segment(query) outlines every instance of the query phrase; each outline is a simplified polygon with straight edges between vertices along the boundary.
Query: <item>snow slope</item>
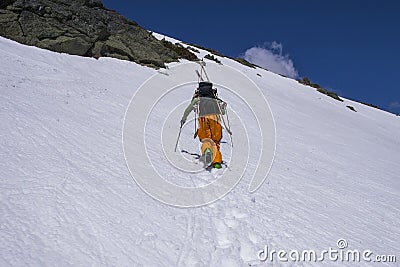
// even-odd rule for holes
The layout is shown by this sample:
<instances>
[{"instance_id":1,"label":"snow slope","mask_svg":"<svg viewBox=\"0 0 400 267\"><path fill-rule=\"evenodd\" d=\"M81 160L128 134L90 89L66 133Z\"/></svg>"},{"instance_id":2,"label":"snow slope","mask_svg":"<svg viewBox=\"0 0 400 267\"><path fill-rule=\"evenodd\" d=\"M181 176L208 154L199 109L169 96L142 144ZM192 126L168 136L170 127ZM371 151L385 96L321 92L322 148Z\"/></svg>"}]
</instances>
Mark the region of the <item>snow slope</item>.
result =
<instances>
[{"instance_id":1,"label":"snow slope","mask_svg":"<svg viewBox=\"0 0 400 267\"><path fill-rule=\"evenodd\" d=\"M332 99L294 81L261 69L252 69L226 58L219 58L224 65L233 67L251 79L262 91L269 103L276 124L276 146L275 159L266 182L253 194L249 193L250 176L246 174L234 190L218 201L204 207L183 209L163 204L144 193L133 180L126 165L123 152L122 133L125 112L133 95L146 80L159 72L168 74L169 70L156 71L133 63L109 58L94 59L60 54L22 45L0 37L1 84L0 99L0 191L0 266L40 266L98 265L147 266L218 266L281 265L283 262L260 262L256 254L266 245L274 250L313 249L320 251L335 246L338 239L346 239L350 249L370 250L375 254L399 255L398 241L400 237L399 217L400 205L400 128L399 117L347 100L342 103ZM179 172L169 172L164 158L154 153L154 163L169 180L184 183L200 184L218 176L216 172L193 175L190 182L179 176ZM163 117L154 115L148 127L146 139L152 145L156 146L159 125L163 122ZM195 149L199 142L192 139L193 124L189 124L183 129L180 146ZM252 121L250 110L235 108L232 104L232 108L244 120ZM225 134L223 149L229 162L229 140ZM346 266L346 262L327 261L327 265ZM312 262L296 262L305 266L319 264ZM352 105L358 112L350 111L345 105ZM192 91L189 87L186 97L190 98ZM254 163L250 161L248 167L254 169ZM364 261L356 265L370 265ZM200 56L209 53L201 50Z\"/></svg>"}]
</instances>

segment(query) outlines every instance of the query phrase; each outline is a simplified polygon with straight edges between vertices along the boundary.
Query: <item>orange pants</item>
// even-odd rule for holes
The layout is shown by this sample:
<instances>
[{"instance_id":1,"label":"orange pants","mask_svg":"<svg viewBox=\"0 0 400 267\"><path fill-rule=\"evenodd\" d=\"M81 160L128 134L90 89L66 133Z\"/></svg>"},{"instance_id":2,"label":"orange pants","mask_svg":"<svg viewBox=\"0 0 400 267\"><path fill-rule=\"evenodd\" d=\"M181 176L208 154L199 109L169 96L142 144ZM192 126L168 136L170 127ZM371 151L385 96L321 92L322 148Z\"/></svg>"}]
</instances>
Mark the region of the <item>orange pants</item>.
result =
<instances>
[{"instance_id":1,"label":"orange pants","mask_svg":"<svg viewBox=\"0 0 400 267\"><path fill-rule=\"evenodd\" d=\"M206 148L210 148L213 154L213 159L212 163L222 163L222 155L220 151L220 142L222 138L222 127L220 123L219 115L206 115L208 116L203 116L199 118L199 123L198 136L202 144L201 150L203 155Z\"/></svg>"}]
</instances>

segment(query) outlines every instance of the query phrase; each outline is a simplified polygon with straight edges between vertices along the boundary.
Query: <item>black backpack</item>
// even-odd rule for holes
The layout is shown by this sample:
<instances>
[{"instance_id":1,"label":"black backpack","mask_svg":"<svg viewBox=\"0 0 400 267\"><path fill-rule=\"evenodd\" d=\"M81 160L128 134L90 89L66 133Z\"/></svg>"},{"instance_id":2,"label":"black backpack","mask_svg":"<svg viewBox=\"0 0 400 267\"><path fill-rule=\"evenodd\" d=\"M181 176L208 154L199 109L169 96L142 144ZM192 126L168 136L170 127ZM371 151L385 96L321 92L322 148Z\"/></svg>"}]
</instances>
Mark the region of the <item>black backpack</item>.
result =
<instances>
[{"instance_id":1,"label":"black backpack","mask_svg":"<svg viewBox=\"0 0 400 267\"><path fill-rule=\"evenodd\" d=\"M216 98L216 90L212 88L213 86L214 85L210 82L205 82L203 81L199 83L199 86L197 90L197 95L200 97Z\"/></svg>"},{"instance_id":2,"label":"black backpack","mask_svg":"<svg viewBox=\"0 0 400 267\"><path fill-rule=\"evenodd\" d=\"M218 106L217 93L216 89L212 88L213 84L210 82L200 82L196 94L197 97L199 97L199 116L211 115L212 114L220 114L220 111Z\"/></svg>"}]
</instances>

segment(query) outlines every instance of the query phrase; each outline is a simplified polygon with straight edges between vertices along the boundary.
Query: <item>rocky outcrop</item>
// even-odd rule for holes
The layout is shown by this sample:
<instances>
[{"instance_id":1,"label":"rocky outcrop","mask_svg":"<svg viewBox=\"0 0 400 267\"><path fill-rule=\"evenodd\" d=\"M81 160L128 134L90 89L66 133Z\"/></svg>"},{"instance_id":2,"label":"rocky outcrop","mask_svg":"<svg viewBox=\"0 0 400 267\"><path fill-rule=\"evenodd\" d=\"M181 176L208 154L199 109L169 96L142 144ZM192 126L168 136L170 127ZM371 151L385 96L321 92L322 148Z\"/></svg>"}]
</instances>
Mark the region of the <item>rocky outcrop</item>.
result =
<instances>
[{"instance_id":1,"label":"rocky outcrop","mask_svg":"<svg viewBox=\"0 0 400 267\"><path fill-rule=\"evenodd\" d=\"M180 54L152 36L148 31L142 28L135 22L131 21L114 11L105 8L100 0L76 0L72 1L64 0L1 0L0 5L0 35L21 43L47 49L54 51L83 56L96 57L96 58L105 56L128 60L154 67L164 67L164 63L175 61L182 56L192 61L198 58L188 50L189 54Z\"/></svg>"}]
</instances>

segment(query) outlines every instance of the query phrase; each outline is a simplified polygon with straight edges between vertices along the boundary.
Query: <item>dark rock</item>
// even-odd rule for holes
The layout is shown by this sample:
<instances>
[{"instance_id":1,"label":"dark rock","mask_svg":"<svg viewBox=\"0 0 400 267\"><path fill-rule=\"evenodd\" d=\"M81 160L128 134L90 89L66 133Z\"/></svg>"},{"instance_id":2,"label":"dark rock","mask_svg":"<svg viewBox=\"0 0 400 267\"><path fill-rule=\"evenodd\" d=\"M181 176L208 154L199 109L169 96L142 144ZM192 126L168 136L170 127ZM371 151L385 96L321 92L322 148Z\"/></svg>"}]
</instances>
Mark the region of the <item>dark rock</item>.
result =
<instances>
[{"instance_id":1,"label":"dark rock","mask_svg":"<svg viewBox=\"0 0 400 267\"><path fill-rule=\"evenodd\" d=\"M94 51L91 52L95 54L113 57L129 60L134 60L133 55L132 57L132 52L129 47L128 47L121 41L119 36L111 36L109 39L104 42L99 43L98 41L97 44L97 48L95 45Z\"/></svg>"},{"instance_id":2,"label":"dark rock","mask_svg":"<svg viewBox=\"0 0 400 267\"><path fill-rule=\"evenodd\" d=\"M12 22L1 22L0 33L1 36L9 36L10 39L14 39L14 41L16 37L21 37L23 34L20 26L18 22L16 21Z\"/></svg>"},{"instance_id":3,"label":"dark rock","mask_svg":"<svg viewBox=\"0 0 400 267\"><path fill-rule=\"evenodd\" d=\"M190 60L197 60L196 56L184 47L177 45L165 45L154 37L146 30L140 27L136 22L128 20L116 12L106 9L100 0L77 0L73 1L61 0L1 0L0 5L0 35L28 45L32 45L54 51L84 56L89 56L97 58L105 56L134 61L141 64L159 68L164 67L164 63L176 61L180 58L186 58Z\"/></svg>"},{"instance_id":4,"label":"dark rock","mask_svg":"<svg viewBox=\"0 0 400 267\"><path fill-rule=\"evenodd\" d=\"M102 4L101 0L88 0L86 1L85 1L87 6L90 7L95 7L104 8L103 4Z\"/></svg>"},{"instance_id":5,"label":"dark rock","mask_svg":"<svg viewBox=\"0 0 400 267\"><path fill-rule=\"evenodd\" d=\"M48 39L40 40L37 44L38 47L45 48L49 49L56 52L72 54L73 55L78 55L82 56L86 55L89 49L91 48L92 44L86 41L84 38L78 37L59 36L55 39Z\"/></svg>"},{"instance_id":6,"label":"dark rock","mask_svg":"<svg viewBox=\"0 0 400 267\"><path fill-rule=\"evenodd\" d=\"M353 106L351 106L347 105L346 107L355 112L357 112Z\"/></svg>"},{"instance_id":7,"label":"dark rock","mask_svg":"<svg viewBox=\"0 0 400 267\"><path fill-rule=\"evenodd\" d=\"M0 23L10 22L17 21L18 19L18 15L13 12L6 10L0 10Z\"/></svg>"},{"instance_id":8,"label":"dark rock","mask_svg":"<svg viewBox=\"0 0 400 267\"><path fill-rule=\"evenodd\" d=\"M0 10L0 26L1 24L0 31L0 35L5 36L13 36L17 37L23 35L22 30L19 23L18 22L18 15L10 11L6 10Z\"/></svg>"},{"instance_id":9,"label":"dark rock","mask_svg":"<svg viewBox=\"0 0 400 267\"><path fill-rule=\"evenodd\" d=\"M0 9L4 9L5 8L9 5L10 5L14 2L16 1L14 0L4 0L0 1Z\"/></svg>"},{"instance_id":10,"label":"dark rock","mask_svg":"<svg viewBox=\"0 0 400 267\"><path fill-rule=\"evenodd\" d=\"M54 39L58 37L63 35L67 30L60 28L63 26L58 24L56 20L52 19L47 19L37 15L29 11L22 11L20 15L19 22L21 26L24 36L30 36L35 37L40 40L48 38L52 38Z\"/></svg>"}]
</instances>

